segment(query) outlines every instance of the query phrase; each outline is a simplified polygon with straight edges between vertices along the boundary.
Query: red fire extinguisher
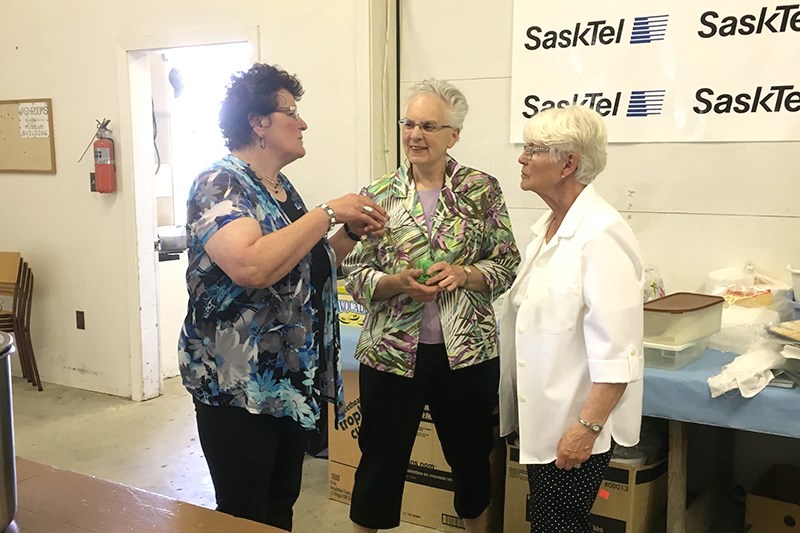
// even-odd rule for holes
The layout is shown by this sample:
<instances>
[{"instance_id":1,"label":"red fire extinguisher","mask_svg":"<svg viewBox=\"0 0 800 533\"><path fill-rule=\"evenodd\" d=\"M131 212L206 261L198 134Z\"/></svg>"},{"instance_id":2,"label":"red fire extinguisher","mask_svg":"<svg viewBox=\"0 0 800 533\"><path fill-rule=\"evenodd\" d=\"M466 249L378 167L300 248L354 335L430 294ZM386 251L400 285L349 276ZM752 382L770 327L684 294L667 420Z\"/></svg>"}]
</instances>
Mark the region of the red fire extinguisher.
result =
<instances>
[{"instance_id":1,"label":"red fire extinguisher","mask_svg":"<svg viewBox=\"0 0 800 533\"><path fill-rule=\"evenodd\" d=\"M114 192L116 187L114 143L111 134L112 133L108 126L110 119L104 119L102 123L98 121L98 127L93 145L95 172L95 188L97 192L104 193L109 193Z\"/></svg>"}]
</instances>

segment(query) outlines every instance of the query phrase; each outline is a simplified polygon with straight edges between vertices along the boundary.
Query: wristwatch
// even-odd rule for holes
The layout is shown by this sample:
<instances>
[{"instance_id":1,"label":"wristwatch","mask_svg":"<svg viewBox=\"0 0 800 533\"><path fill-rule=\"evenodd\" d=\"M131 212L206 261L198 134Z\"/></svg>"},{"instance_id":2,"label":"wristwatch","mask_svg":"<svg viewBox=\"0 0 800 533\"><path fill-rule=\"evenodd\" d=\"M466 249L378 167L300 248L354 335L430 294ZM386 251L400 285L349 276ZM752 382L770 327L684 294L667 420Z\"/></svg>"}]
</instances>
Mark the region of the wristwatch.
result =
<instances>
[{"instance_id":1,"label":"wristwatch","mask_svg":"<svg viewBox=\"0 0 800 533\"><path fill-rule=\"evenodd\" d=\"M600 433L603 428L603 426L595 422L589 422L579 418L578 421L580 424L589 429L593 432L596 433Z\"/></svg>"},{"instance_id":2,"label":"wristwatch","mask_svg":"<svg viewBox=\"0 0 800 533\"><path fill-rule=\"evenodd\" d=\"M472 269L471 267L466 265L462 265L462 269L464 270L466 274L466 278L468 279L471 277L472 273Z\"/></svg>"}]
</instances>

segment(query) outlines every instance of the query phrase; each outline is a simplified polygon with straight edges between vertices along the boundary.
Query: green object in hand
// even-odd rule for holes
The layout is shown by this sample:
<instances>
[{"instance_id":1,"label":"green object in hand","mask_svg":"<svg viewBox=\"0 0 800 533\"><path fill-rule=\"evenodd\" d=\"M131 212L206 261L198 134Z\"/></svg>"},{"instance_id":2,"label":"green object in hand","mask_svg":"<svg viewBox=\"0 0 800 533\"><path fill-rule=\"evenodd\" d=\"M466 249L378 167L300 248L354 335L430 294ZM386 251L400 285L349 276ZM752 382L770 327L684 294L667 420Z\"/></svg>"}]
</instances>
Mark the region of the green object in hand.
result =
<instances>
[{"instance_id":1,"label":"green object in hand","mask_svg":"<svg viewBox=\"0 0 800 533\"><path fill-rule=\"evenodd\" d=\"M433 265L433 261L428 259L422 259L418 261L417 267L423 270L423 274L418 277L417 280L419 283L424 284L431 276L427 274L427 269Z\"/></svg>"}]
</instances>

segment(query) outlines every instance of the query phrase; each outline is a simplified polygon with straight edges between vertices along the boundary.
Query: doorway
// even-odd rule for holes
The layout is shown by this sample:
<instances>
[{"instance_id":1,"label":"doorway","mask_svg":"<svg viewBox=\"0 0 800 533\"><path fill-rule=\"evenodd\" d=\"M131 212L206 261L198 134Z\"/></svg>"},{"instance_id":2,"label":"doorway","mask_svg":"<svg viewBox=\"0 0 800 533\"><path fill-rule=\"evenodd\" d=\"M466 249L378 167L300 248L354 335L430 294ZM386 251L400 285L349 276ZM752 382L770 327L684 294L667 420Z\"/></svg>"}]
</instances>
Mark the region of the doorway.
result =
<instances>
[{"instance_id":1,"label":"doorway","mask_svg":"<svg viewBox=\"0 0 800 533\"><path fill-rule=\"evenodd\" d=\"M258 57L258 27L219 31L219 35L204 34L177 42L173 36L162 39L147 37L141 42L125 46L121 76L128 91L130 117L120 116L120 123L128 122L131 128L120 133L131 141L120 146L129 148L129 157L122 153L118 163L133 176L127 182L134 190L123 192L134 195L132 218L135 224L139 327L131 338L131 373L132 399L141 401L161 395L163 378L178 375L177 340L186 309L186 290L185 285L186 253L178 253L172 260L159 262L157 246L159 230L185 225L185 204L190 184L199 171L226 152L217 123L219 106L231 74L248 68Z\"/></svg>"},{"instance_id":2,"label":"doorway","mask_svg":"<svg viewBox=\"0 0 800 533\"><path fill-rule=\"evenodd\" d=\"M151 52L153 112L156 220L158 236L183 235L186 222L186 203L190 186L195 176L213 161L228 153L218 127L219 106L232 73L249 68L250 48L246 42L177 48ZM157 265L158 337L162 380L179 375L177 348L179 333L186 311L185 273L188 263L186 252L170 247L170 253L159 253Z\"/></svg>"}]
</instances>

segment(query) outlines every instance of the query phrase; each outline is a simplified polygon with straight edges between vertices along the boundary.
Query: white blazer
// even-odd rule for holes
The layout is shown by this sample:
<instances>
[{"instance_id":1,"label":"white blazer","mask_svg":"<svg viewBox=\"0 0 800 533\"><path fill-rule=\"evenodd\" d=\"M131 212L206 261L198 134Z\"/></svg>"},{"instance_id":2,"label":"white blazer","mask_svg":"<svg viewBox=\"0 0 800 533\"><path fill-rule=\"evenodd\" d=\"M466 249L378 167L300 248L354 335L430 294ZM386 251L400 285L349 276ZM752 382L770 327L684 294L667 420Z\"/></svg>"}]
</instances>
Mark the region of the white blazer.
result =
<instances>
[{"instance_id":1,"label":"white blazer","mask_svg":"<svg viewBox=\"0 0 800 533\"><path fill-rule=\"evenodd\" d=\"M594 443L593 454L609 451L612 437L620 445L631 446L638 442L641 421L643 372L643 321L642 292L644 276L638 243L631 229L619 213L588 185L574 202L554 237L547 244L543 241L553 213L544 214L532 227L533 235L513 286L506 295L500 321L501 380L500 385L500 429L503 436L518 431L521 463L545 464L555 460L557 443L568 426L577 420L593 383L630 383Z\"/></svg>"}]
</instances>

